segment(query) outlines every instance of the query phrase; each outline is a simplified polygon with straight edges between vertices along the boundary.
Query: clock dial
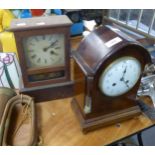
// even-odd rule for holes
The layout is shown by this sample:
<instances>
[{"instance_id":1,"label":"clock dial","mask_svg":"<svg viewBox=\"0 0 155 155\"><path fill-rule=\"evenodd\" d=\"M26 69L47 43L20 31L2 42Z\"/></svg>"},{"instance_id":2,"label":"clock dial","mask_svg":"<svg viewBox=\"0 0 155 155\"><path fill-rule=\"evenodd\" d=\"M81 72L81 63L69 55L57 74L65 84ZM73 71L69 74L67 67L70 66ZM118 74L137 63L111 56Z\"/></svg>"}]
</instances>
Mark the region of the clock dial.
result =
<instances>
[{"instance_id":1,"label":"clock dial","mask_svg":"<svg viewBox=\"0 0 155 155\"><path fill-rule=\"evenodd\" d=\"M26 38L25 37L23 42L24 46L24 50L26 57L27 66L31 68L41 67L52 66L57 66L64 65L64 35L60 34L52 34L50 35L41 35L33 36Z\"/></svg>"},{"instance_id":2,"label":"clock dial","mask_svg":"<svg viewBox=\"0 0 155 155\"><path fill-rule=\"evenodd\" d=\"M127 92L134 87L134 86L137 82L140 76L141 72L141 67L140 62L136 59L132 57L127 57L127 56L118 59L111 63L102 73L99 80L99 87L100 89L105 95L110 96L118 96L123 94Z\"/></svg>"}]
</instances>

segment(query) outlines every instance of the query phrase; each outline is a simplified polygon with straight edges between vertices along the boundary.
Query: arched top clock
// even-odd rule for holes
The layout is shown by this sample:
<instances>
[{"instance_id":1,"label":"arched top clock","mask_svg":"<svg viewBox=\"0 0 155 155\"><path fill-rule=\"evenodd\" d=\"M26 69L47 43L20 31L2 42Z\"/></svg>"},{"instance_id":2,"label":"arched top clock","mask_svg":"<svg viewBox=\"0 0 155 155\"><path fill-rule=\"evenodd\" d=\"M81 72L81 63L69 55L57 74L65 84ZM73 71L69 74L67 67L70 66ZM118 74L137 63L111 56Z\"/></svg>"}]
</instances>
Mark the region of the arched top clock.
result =
<instances>
[{"instance_id":1,"label":"arched top clock","mask_svg":"<svg viewBox=\"0 0 155 155\"><path fill-rule=\"evenodd\" d=\"M106 27L101 27L97 29L91 33L85 38L82 40L77 50L76 55L80 55L78 56L81 57L81 62L83 61L85 64L85 68L89 68L89 73L96 73L101 66L102 69L102 64L108 61L113 61L113 60L126 55L137 58L143 64L144 64L150 61L150 57L148 53L145 48L144 48L135 40L129 36L122 32L120 30L108 25L104 26Z\"/></svg>"},{"instance_id":2,"label":"arched top clock","mask_svg":"<svg viewBox=\"0 0 155 155\"><path fill-rule=\"evenodd\" d=\"M151 63L151 59L149 54L147 50L135 40L116 28L108 25L102 26L92 32L86 37L82 40L77 50L73 53L73 57L75 61L75 86L74 88L75 92L74 97L72 102L73 108L76 112L80 118L83 130L87 131L103 125L109 124L123 120L134 116L140 113L140 110L137 104L136 97L137 90L138 90L142 73L146 64Z\"/></svg>"}]
</instances>

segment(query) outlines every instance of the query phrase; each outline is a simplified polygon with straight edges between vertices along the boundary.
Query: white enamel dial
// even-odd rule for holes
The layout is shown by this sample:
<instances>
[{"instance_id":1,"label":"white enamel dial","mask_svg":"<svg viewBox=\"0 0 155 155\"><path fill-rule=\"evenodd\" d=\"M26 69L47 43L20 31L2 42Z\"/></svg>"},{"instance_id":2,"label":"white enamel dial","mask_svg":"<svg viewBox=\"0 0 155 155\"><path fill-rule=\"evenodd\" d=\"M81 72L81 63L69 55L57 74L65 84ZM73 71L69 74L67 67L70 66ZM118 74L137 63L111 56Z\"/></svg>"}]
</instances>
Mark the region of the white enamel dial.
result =
<instances>
[{"instance_id":1,"label":"white enamel dial","mask_svg":"<svg viewBox=\"0 0 155 155\"><path fill-rule=\"evenodd\" d=\"M99 80L99 87L102 92L103 93L107 96L118 96L123 94L127 92L132 88L134 87L134 86L137 82L140 76L141 72L141 65L139 61L135 58L127 56L120 58L111 63L102 73Z\"/></svg>"},{"instance_id":2,"label":"white enamel dial","mask_svg":"<svg viewBox=\"0 0 155 155\"><path fill-rule=\"evenodd\" d=\"M64 63L64 35L60 34L52 34L50 35L41 35L33 36L26 38L24 38L24 48L28 67L41 67L52 66L63 65Z\"/></svg>"}]
</instances>

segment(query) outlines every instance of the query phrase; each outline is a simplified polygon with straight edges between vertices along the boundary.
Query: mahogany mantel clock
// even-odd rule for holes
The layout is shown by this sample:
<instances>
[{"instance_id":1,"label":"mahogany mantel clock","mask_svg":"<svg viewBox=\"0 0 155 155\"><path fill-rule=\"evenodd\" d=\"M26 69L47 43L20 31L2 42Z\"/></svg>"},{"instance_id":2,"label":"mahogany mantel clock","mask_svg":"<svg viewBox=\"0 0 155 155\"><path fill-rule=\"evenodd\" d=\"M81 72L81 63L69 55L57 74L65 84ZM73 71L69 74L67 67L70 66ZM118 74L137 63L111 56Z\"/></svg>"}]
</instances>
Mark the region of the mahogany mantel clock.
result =
<instances>
[{"instance_id":1,"label":"mahogany mantel clock","mask_svg":"<svg viewBox=\"0 0 155 155\"><path fill-rule=\"evenodd\" d=\"M47 100L53 98L65 97L67 95L72 91L71 89L72 83L70 79L70 39L69 41L70 33L70 27L72 23L67 16L63 15L61 16L38 17L23 19L14 19L11 24L11 31L14 32L19 59L21 67L22 75L23 86L21 87L21 91L35 97L37 101Z\"/></svg>"},{"instance_id":2,"label":"mahogany mantel clock","mask_svg":"<svg viewBox=\"0 0 155 155\"><path fill-rule=\"evenodd\" d=\"M75 93L72 102L72 107L76 113L80 121L83 131L86 132L102 126L107 125L121 121L132 117L136 115L140 114L140 109L137 104L136 95L139 86L142 73L146 64L152 62L149 53L137 42L133 39L126 35L122 32L114 27L107 25L99 28L92 32L85 38L81 42L77 50L73 53L73 57L75 61L74 72L75 84L74 89Z\"/></svg>"}]
</instances>

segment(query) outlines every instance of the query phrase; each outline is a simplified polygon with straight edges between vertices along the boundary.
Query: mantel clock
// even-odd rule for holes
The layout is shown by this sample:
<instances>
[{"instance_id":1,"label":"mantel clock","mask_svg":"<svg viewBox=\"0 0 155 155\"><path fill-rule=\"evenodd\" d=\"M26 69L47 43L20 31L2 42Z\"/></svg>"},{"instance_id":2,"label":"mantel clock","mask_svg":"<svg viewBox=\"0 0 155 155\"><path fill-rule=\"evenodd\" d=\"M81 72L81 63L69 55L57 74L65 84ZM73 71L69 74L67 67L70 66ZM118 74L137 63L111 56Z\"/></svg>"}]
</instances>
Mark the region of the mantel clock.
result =
<instances>
[{"instance_id":1,"label":"mantel clock","mask_svg":"<svg viewBox=\"0 0 155 155\"><path fill-rule=\"evenodd\" d=\"M102 26L92 32L86 37L82 40L77 50L73 53L73 57L75 61L74 72L75 83L74 90L75 91L73 100L72 101L72 106L78 117L80 121L82 128L84 132L95 129L102 126L107 125L125 120L137 115L141 112L136 99L137 90L138 90L141 78L145 65L151 62L151 59L148 51L132 38L122 32L118 29L112 26L106 25L107 26Z\"/></svg>"},{"instance_id":2,"label":"mantel clock","mask_svg":"<svg viewBox=\"0 0 155 155\"><path fill-rule=\"evenodd\" d=\"M37 101L47 100L52 98L52 96L55 98L63 97L70 93L65 90L70 89L71 93L71 87L72 83L70 79L70 27L72 23L68 17L64 15L60 16L38 17L29 18L25 19L15 19L12 21L10 30L14 32L19 59L21 67L22 75L22 81L23 85L21 87L21 91L26 93L32 96L34 96Z\"/></svg>"}]
</instances>

